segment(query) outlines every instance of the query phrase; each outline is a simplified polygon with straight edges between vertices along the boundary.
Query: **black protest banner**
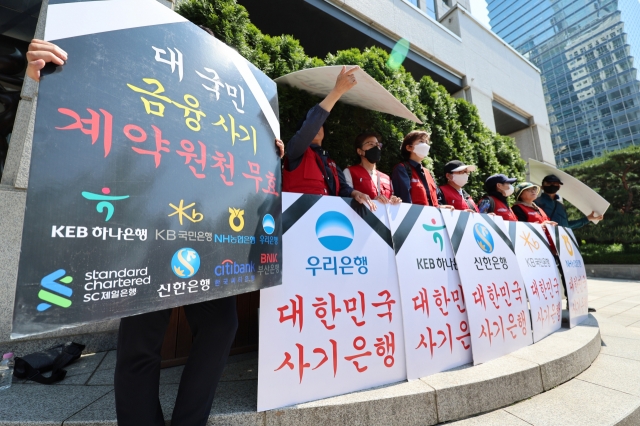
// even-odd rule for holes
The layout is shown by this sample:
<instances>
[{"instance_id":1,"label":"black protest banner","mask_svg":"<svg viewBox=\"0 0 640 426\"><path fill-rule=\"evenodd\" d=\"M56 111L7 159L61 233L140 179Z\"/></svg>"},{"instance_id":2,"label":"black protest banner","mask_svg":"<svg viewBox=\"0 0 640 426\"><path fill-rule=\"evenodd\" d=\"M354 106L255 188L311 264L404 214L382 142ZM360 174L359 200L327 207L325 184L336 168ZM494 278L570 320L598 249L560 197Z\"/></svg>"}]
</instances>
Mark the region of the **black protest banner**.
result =
<instances>
[{"instance_id":1,"label":"black protest banner","mask_svg":"<svg viewBox=\"0 0 640 426\"><path fill-rule=\"evenodd\" d=\"M278 133L276 84L217 39L155 2L80 2L61 4L50 1L46 36L69 54L67 63L44 76L40 85L13 324L13 338L61 328L204 301L281 284L281 227L280 162L273 142Z\"/></svg>"}]
</instances>

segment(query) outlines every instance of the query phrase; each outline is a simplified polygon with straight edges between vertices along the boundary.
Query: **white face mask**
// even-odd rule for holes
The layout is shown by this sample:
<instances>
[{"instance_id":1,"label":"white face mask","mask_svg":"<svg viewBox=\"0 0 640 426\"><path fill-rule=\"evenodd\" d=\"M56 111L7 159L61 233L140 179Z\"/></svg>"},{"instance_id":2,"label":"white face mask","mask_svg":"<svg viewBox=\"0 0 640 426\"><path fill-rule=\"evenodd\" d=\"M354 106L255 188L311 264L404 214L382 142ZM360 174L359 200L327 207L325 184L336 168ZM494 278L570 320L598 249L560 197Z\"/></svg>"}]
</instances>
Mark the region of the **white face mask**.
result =
<instances>
[{"instance_id":1,"label":"white face mask","mask_svg":"<svg viewBox=\"0 0 640 426\"><path fill-rule=\"evenodd\" d=\"M504 196L507 197L513 194L514 190L514 187L510 184L509 183L509 188L505 191Z\"/></svg>"},{"instance_id":2,"label":"white face mask","mask_svg":"<svg viewBox=\"0 0 640 426\"><path fill-rule=\"evenodd\" d=\"M425 143L421 143L419 144L414 146L413 152L419 157L422 159L423 158L427 157L428 154L430 150L430 145L429 145Z\"/></svg>"},{"instance_id":3,"label":"white face mask","mask_svg":"<svg viewBox=\"0 0 640 426\"><path fill-rule=\"evenodd\" d=\"M453 174L453 176L452 180L457 186L462 187L468 182L469 175L465 173L466 174Z\"/></svg>"}]
</instances>

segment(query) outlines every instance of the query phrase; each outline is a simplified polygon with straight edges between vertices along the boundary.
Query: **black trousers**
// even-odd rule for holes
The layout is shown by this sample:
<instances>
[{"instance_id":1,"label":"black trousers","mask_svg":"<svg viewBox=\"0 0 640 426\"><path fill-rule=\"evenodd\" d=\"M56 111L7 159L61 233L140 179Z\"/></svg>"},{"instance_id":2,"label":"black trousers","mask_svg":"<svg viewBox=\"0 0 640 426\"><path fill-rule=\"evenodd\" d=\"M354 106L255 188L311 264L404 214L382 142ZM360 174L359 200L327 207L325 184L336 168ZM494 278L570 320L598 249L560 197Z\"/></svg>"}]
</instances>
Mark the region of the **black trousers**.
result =
<instances>
[{"instance_id":1,"label":"black trousers","mask_svg":"<svg viewBox=\"0 0 640 426\"><path fill-rule=\"evenodd\" d=\"M212 406L215 392L225 366L238 324L236 309L236 298L234 296L185 306L185 311L193 336L193 343L190 355L182 375L171 422L172 426L205 426ZM165 424L159 398L159 385L162 343L170 319L171 309L122 318L118 338L117 358L114 382L118 426L164 426Z\"/></svg>"}]
</instances>

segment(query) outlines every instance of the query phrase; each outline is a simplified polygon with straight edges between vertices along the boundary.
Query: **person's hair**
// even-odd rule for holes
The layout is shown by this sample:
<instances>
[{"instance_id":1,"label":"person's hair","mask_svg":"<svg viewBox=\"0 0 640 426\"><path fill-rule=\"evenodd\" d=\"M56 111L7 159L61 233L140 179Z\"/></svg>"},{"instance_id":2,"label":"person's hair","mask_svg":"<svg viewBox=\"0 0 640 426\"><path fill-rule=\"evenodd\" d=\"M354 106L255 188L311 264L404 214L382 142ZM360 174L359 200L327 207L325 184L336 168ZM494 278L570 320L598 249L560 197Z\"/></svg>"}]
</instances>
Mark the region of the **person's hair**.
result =
<instances>
[{"instance_id":1,"label":"person's hair","mask_svg":"<svg viewBox=\"0 0 640 426\"><path fill-rule=\"evenodd\" d=\"M411 157L411 152L406 149L406 147L412 145L417 140L422 139L426 137L427 141L431 140L430 139L430 133L423 130L415 130L408 133L405 137L402 143L401 148L401 154L404 159L407 160Z\"/></svg>"},{"instance_id":2,"label":"person's hair","mask_svg":"<svg viewBox=\"0 0 640 426\"><path fill-rule=\"evenodd\" d=\"M356 136L356 137L354 141L354 145L356 149L362 149L364 143L367 139L371 137L375 137L379 143L381 140L381 136L377 133L373 131L365 131Z\"/></svg>"}]
</instances>

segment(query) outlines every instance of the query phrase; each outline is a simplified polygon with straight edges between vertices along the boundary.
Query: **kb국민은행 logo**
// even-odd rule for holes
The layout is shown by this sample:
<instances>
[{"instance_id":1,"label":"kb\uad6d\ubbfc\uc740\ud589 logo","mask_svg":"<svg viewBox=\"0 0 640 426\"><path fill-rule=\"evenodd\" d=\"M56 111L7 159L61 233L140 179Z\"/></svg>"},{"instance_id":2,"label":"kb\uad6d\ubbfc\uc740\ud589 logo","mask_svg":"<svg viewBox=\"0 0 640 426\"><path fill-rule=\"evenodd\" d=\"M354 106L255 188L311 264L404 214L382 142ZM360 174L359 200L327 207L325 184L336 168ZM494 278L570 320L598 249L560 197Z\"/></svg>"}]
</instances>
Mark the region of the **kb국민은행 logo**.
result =
<instances>
[{"instance_id":1,"label":"kb\uad6d\ubbfc\uc740\ud589 logo","mask_svg":"<svg viewBox=\"0 0 640 426\"><path fill-rule=\"evenodd\" d=\"M267 214L263 217L262 224L263 228L266 234L270 235L274 232L275 228L275 221L272 215L271 214Z\"/></svg>"},{"instance_id":2,"label":"kb\uad6d\ubbfc\uc740\ud589 logo","mask_svg":"<svg viewBox=\"0 0 640 426\"><path fill-rule=\"evenodd\" d=\"M171 268L174 274L180 278L189 278L193 276L198 272L200 265L200 258L198 253L194 250L190 248L182 248L173 255L171 262Z\"/></svg>"},{"instance_id":3,"label":"kb\uad6d\ubbfc\uc740\ud589 logo","mask_svg":"<svg viewBox=\"0 0 640 426\"><path fill-rule=\"evenodd\" d=\"M70 284L74 279L70 276L66 276L66 272L64 269L60 269L42 278L41 285L44 288L39 291L38 296L43 302L37 306L37 310L41 312L50 308L54 305L64 308L70 307L73 301L69 300L73 293L73 289L63 284ZM55 280L59 280L62 284L61 284Z\"/></svg>"},{"instance_id":4,"label":"kb\uad6d\ubbfc\uc740\ud589 logo","mask_svg":"<svg viewBox=\"0 0 640 426\"><path fill-rule=\"evenodd\" d=\"M229 219L229 224L232 230L236 232L241 232L244 227L245 222L243 217L245 212L244 210L232 208L230 206L229 211L230 214Z\"/></svg>"},{"instance_id":5,"label":"kb\uad6d\ubbfc\uc740\ud589 logo","mask_svg":"<svg viewBox=\"0 0 640 426\"><path fill-rule=\"evenodd\" d=\"M329 211L322 214L318 219L316 223L316 235L320 243L326 248L332 251L342 251L349 247L353 241L354 237L354 229L352 224L344 214L334 211Z\"/></svg>"},{"instance_id":6,"label":"kb\uad6d\ubbfc\uc740\ud589 logo","mask_svg":"<svg viewBox=\"0 0 640 426\"><path fill-rule=\"evenodd\" d=\"M491 253L494 249L494 242L491 234L489 230L483 225L479 223L476 223L473 228L473 232L475 240L478 245L480 249L486 253Z\"/></svg>"}]
</instances>

